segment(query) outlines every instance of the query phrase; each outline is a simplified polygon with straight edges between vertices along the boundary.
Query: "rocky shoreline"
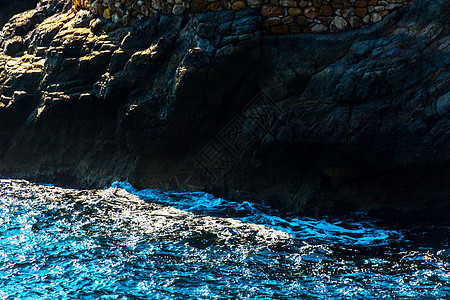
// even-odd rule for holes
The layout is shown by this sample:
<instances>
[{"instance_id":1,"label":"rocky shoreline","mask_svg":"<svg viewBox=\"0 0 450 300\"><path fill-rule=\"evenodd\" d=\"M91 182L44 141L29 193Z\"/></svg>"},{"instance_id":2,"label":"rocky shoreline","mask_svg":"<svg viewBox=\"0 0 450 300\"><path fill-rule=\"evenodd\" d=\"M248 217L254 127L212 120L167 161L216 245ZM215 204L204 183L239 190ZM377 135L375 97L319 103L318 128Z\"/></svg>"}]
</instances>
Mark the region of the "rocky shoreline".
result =
<instances>
[{"instance_id":1,"label":"rocky shoreline","mask_svg":"<svg viewBox=\"0 0 450 300\"><path fill-rule=\"evenodd\" d=\"M372 26L338 33L270 34L259 10L251 8L179 15L156 13L152 18L126 26L73 9L71 1L41 0L36 9L14 16L0 33L0 172L4 177L15 177L82 187L105 187L115 180L129 180L135 187L198 190L241 201L247 200L266 203L287 212L308 215L336 214L354 211L366 211L383 217L448 218L450 213L450 117L449 66L450 62L449 5L448 0L417 0L393 12Z\"/></svg>"}]
</instances>

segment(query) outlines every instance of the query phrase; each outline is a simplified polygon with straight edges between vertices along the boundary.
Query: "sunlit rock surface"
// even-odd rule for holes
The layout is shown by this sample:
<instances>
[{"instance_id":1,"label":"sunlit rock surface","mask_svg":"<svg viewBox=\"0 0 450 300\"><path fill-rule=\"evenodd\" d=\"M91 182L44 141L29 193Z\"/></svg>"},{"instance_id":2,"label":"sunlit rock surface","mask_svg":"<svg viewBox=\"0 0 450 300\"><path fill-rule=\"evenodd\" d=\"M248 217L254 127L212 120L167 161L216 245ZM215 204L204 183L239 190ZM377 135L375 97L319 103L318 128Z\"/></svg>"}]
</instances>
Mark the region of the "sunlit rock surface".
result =
<instances>
[{"instance_id":1,"label":"sunlit rock surface","mask_svg":"<svg viewBox=\"0 0 450 300\"><path fill-rule=\"evenodd\" d=\"M72 2L41 1L36 9L14 17L4 28L0 36L0 142L0 173L4 176L14 176L81 186L104 186L117 179L128 179L137 186L208 191L230 199L260 201L294 213L325 214L356 210L369 211L387 216L448 217L450 201L449 70L449 6L446 0L419 0L396 11L371 27L337 34L270 35L261 31L262 19L254 10L226 11L183 16L157 15L146 21L127 28L94 16L71 11Z\"/></svg>"}]
</instances>

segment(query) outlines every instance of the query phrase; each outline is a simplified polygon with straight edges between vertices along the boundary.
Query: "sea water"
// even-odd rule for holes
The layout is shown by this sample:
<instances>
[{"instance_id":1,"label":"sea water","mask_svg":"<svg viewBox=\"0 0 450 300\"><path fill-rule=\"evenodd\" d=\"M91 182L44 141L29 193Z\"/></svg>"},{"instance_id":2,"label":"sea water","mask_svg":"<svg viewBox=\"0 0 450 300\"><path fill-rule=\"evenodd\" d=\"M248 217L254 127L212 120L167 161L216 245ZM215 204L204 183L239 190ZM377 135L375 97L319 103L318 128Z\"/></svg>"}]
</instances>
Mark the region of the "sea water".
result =
<instances>
[{"instance_id":1,"label":"sea water","mask_svg":"<svg viewBox=\"0 0 450 300\"><path fill-rule=\"evenodd\" d=\"M0 299L450 299L450 223L384 222L372 219L363 214L354 214L346 217L317 219L284 215L267 207L247 202L240 203L227 201L205 193L193 192L174 193L157 190L137 190L125 182L116 182L109 188L101 190L85 190L67 189L17 180L0 180Z\"/></svg>"}]
</instances>

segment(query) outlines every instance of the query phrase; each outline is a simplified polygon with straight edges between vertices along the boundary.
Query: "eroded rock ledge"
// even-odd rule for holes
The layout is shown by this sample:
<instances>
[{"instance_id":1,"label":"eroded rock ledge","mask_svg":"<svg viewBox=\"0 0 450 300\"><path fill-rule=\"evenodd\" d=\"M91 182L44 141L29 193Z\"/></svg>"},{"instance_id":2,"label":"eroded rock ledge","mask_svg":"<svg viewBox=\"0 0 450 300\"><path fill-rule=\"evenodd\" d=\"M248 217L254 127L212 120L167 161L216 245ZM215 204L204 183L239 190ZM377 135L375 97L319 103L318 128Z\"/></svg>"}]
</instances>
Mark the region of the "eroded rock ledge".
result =
<instances>
[{"instance_id":1,"label":"eroded rock ledge","mask_svg":"<svg viewBox=\"0 0 450 300\"><path fill-rule=\"evenodd\" d=\"M256 10L224 11L176 16L156 13L154 17L131 26L119 26L113 22L73 13L70 1L41 1L36 9L16 16L5 26L0 36L0 148L0 171L1 175L89 187L109 185L113 180L128 180L137 187L202 190L233 199L264 202L289 212L305 214L324 214L356 211L367 211L383 215L405 215L415 217L449 217L450 208L449 51L449 2L445 0L415 0L412 4L396 11L372 27L335 34L274 35L265 33L261 16Z\"/></svg>"}]
</instances>

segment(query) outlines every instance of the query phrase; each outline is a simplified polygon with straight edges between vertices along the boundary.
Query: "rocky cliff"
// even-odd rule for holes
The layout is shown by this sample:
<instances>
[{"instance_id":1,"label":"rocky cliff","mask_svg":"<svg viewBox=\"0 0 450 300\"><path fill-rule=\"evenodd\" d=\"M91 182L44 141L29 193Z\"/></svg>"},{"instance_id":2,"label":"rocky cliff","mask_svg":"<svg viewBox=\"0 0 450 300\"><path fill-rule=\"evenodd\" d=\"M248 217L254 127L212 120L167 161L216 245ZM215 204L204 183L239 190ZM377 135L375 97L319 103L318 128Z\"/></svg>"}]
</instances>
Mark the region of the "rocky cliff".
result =
<instances>
[{"instance_id":1,"label":"rocky cliff","mask_svg":"<svg viewBox=\"0 0 450 300\"><path fill-rule=\"evenodd\" d=\"M202 190L232 199L264 202L288 212L307 214L324 214L354 211L367 211L385 216L450 217L450 107L449 76L450 50L448 0L414 0L411 5L401 7L371 27L330 34L289 34L275 35L265 32L261 11L256 8L168 16L157 11L153 17L130 26L123 26L95 16L87 11L73 12L69 2L42 0L35 9L16 16L3 28L0 37L0 147L0 171L2 175L81 186L106 186L113 180L128 180L137 187Z\"/></svg>"}]
</instances>

